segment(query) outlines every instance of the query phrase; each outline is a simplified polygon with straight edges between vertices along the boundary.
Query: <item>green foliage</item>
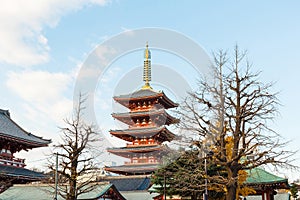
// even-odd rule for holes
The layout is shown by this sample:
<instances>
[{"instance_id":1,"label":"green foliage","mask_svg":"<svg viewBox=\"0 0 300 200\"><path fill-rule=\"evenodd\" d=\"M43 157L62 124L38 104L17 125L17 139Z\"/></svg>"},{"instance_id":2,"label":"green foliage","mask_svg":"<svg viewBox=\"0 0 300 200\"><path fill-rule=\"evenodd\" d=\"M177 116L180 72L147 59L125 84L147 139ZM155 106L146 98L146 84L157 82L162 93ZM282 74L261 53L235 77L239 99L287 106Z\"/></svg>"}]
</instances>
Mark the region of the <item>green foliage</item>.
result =
<instances>
[{"instance_id":1,"label":"green foliage","mask_svg":"<svg viewBox=\"0 0 300 200\"><path fill-rule=\"evenodd\" d=\"M223 186L221 187L218 185L216 179L212 181L211 177L216 177L225 176L224 171L221 167L211 163L209 159L207 161L207 176L206 176L204 164L204 159L199 157L199 150L190 150L188 151L182 152L181 156L176 159L175 161L171 162L157 170L152 178L153 184L157 185L156 189L159 193L164 194L164 185L166 185L165 191L168 196L177 195L184 197L190 196L193 199L199 199L205 191L205 177L208 181L208 190L209 196L213 199L221 199L224 195Z\"/></svg>"},{"instance_id":2,"label":"green foliage","mask_svg":"<svg viewBox=\"0 0 300 200\"><path fill-rule=\"evenodd\" d=\"M298 196L297 192L298 194L298 189L296 184L292 184L290 189L291 195L295 200Z\"/></svg>"}]
</instances>

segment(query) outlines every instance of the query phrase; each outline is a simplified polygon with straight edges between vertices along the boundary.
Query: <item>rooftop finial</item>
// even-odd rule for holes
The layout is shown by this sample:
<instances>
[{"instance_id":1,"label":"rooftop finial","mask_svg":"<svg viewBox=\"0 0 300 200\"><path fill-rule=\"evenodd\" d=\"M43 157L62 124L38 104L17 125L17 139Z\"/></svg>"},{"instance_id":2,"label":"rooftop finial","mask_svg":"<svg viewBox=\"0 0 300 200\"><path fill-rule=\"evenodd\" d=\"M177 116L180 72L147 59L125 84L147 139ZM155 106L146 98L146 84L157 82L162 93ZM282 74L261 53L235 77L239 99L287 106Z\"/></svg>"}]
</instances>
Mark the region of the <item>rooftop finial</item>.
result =
<instances>
[{"instance_id":1,"label":"rooftop finial","mask_svg":"<svg viewBox=\"0 0 300 200\"><path fill-rule=\"evenodd\" d=\"M152 89L149 83L151 80L151 53L149 49L148 48L148 41L146 44L146 48L144 54L144 59L145 57L144 63L143 78L143 82L144 80L145 84L142 88L143 89Z\"/></svg>"}]
</instances>

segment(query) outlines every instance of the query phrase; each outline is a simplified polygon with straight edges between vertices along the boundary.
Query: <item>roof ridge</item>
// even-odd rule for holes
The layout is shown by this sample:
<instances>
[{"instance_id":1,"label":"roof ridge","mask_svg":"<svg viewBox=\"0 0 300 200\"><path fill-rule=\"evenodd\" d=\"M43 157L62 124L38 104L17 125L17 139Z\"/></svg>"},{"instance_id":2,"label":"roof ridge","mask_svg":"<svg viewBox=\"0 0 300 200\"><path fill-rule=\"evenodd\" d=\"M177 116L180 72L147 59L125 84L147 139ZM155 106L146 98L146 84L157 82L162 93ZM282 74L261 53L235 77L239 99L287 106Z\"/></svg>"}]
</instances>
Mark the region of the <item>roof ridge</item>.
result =
<instances>
[{"instance_id":1,"label":"roof ridge","mask_svg":"<svg viewBox=\"0 0 300 200\"><path fill-rule=\"evenodd\" d=\"M10 114L9 110L0 109L0 113L5 115L10 118Z\"/></svg>"}]
</instances>

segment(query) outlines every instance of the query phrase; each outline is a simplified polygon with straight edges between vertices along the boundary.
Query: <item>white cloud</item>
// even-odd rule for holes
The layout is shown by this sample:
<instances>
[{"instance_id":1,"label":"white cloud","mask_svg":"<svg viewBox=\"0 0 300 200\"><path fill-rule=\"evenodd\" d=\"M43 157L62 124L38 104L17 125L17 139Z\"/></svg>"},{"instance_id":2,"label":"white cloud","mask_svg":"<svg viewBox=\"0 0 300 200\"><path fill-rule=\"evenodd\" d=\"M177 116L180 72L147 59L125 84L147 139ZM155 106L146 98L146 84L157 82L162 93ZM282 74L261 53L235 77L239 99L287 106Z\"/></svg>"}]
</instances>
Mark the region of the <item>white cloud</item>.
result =
<instances>
[{"instance_id":1,"label":"white cloud","mask_svg":"<svg viewBox=\"0 0 300 200\"><path fill-rule=\"evenodd\" d=\"M68 83L70 83L71 78L68 74L60 73L53 73L45 71L24 71L19 73L13 72L8 73L8 77L7 86L14 91L21 97L26 101L35 102L33 103L42 102L42 103L52 101L58 97L63 91L67 89Z\"/></svg>"},{"instance_id":2,"label":"white cloud","mask_svg":"<svg viewBox=\"0 0 300 200\"><path fill-rule=\"evenodd\" d=\"M69 115L72 109L72 98L68 98L65 94L69 90L72 83L74 79L74 73L53 73L45 71L23 71L18 73L14 72L8 73L8 79L6 83L7 87L21 97L24 104L23 106L27 113L32 113L26 116L28 119L34 121L39 118L45 118L46 122L48 117L49 118L56 123L62 122L62 119ZM35 119L30 119L31 116Z\"/></svg>"},{"instance_id":3,"label":"white cloud","mask_svg":"<svg viewBox=\"0 0 300 200\"><path fill-rule=\"evenodd\" d=\"M48 40L43 34L43 28L46 26L51 27L55 27L61 17L69 12L78 10L87 5L94 4L102 6L109 2L106 0L79 0L75 1L71 0L53 0L49 1L41 0L43 1L29 0L12 0L10 1L1 2L0 11L0 62L23 66L29 66L47 62L49 59L49 51Z\"/></svg>"}]
</instances>

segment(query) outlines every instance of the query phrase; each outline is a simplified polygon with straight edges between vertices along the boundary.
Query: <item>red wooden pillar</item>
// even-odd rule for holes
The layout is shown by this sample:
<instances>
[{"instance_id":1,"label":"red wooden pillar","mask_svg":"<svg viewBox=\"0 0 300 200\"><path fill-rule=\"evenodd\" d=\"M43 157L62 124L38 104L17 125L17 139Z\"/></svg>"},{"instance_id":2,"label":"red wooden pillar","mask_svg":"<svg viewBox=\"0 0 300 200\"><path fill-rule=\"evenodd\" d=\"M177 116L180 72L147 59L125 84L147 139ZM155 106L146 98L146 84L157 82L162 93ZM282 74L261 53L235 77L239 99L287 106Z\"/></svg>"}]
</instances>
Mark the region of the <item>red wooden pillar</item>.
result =
<instances>
[{"instance_id":1,"label":"red wooden pillar","mask_svg":"<svg viewBox=\"0 0 300 200\"><path fill-rule=\"evenodd\" d=\"M267 200L270 200L270 190L268 190L267 193Z\"/></svg>"},{"instance_id":2,"label":"red wooden pillar","mask_svg":"<svg viewBox=\"0 0 300 200\"><path fill-rule=\"evenodd\" d=\"M271 200L271 192L273 191L267 190L265 191L263 191L262 194L262 200Z\"/></svg>"}]
</instances>

